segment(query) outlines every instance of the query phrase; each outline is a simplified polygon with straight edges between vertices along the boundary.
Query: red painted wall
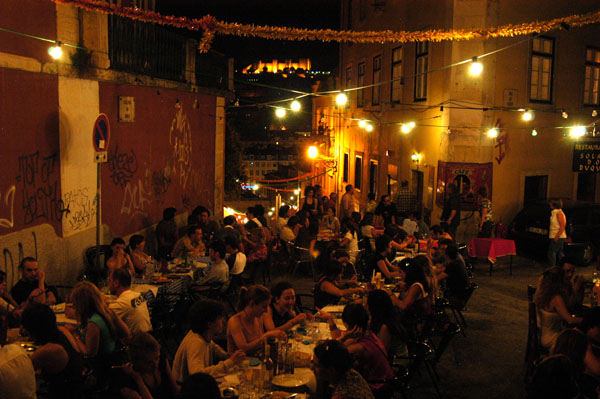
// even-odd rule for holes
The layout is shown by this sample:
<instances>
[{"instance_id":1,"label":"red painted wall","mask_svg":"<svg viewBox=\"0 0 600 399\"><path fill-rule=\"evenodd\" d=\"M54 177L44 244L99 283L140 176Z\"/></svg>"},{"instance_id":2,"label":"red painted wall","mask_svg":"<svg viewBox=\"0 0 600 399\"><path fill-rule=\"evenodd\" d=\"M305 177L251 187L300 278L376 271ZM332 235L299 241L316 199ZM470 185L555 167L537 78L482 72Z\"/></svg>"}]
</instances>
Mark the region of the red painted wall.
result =
<instances>
[{"instance_id":1,"label":"red painted wall","mask_svg":"<svg viewBox=\"0 0 600 399\"><path fill-rule=\"evenodd\" d=\"M56 31L56 4L47 0L4 0L0 2L0 27L27 34L51 40L56 40L57 36ZM0 31L0 52L15 54L26 57L31 57L43 61L52 61L47 51L52 44L50 43L8 32Z\"/></svg>"},{"instance_id":2,"label":"red painted wall","mask_svg":"<svg viewBox=\"0 0 600 399\"><path fill-rule=\"evenodd\" d=\"M163 208L173 206L181 213L202 204L211 209L213 205L214 177L215 119L216 97L171 90L105 83L100 83L100 111L108 115L111 127L111 136L108 154L108 163L102 165L102 222L109 226L114 235L124 236L161 221ZM135 123L118 122L118 96L135 96Z\"/></svg>"},{"instance_id":3,"label":"red painted wall","mask_svg":"<svg viewBox=\"0 0 600 399\"><path fill-rule=\"evenodd\" d=\"M0 68L0 231L0 235L11 233L25 228L44 223L50 223L55 229L58 236L62 235L62 226L63 204L61 199L58 106L58 78L54 76Z\"/></svg>"}]
</instances>

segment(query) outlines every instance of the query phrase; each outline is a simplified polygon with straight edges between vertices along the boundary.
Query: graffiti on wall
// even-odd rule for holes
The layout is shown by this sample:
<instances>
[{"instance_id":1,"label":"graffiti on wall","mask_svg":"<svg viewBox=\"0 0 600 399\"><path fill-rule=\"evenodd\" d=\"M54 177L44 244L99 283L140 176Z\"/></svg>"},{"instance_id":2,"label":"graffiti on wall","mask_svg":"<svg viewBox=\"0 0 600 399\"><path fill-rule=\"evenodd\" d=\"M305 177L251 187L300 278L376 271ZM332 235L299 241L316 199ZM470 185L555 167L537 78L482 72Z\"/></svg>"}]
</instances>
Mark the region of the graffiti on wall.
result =
<instances>
[{"instance_id":1,"label":"graffiti on wall","mask_svg":"<svg viewBox=\"0 0 600 399\"><path fill-rule=\"evenodd\" d=\"M183 113L183 108L179 102L175 106L177 110L175 116L172 121L169 133L169 144L172 150L171 157L171 168L174 176L179 179L179 182L183 190L185 190L192 170L191 157L192 159L192 133L189 121L187 115Z\"/></svg>"},{"instance_id":2,"label":"graffiti on wall","mask_svg":"<svg viewBox=\"0 0 600 399\"><path fill-rule=\"evenodd\" d=\"M24 224L29 225L40 219L44 219L50 222L60 222L66 209L60 196L58 183L59 179L58 156L56 153L45 157L40 155L38 151L28 155L18 157L19 174L16 178L17 183L20 183L22 194L22 208L24 212Z\"/></svg>"},{"instance_id":3,"label":"graffiti on wall","mask_svg":"<svg viewBox=\"0 0 600 399\"><path fill-rule=\"evenodd\" d=\"M0 218L0 227L11 229L14 225L14 203L16 190L16 186L12 185L4 194L4 197L0 191L0 203L2 211L1 210L0 215L5 216Z\"/></svg>"},{"instance_id":4,"label":"graffiti on wall","mask_svg":"<svg viewBox=\"0 0 600 399\"><path fill-rule=\"evenodd\" d=\"M121 207L120 213L134 216L139 213L146 216L151 202L151 193L145 188L141 179L138 179L137 183L128 182L125 186L124 194Z\"/></svg>"},{"instance_id":5,"label":"graffiti on wall","mask_svg":"<svg viewBox=\"0 0 600 399\"><path fill-rule=\"evenodd\" d=\"M85 229L93 225L95 221L97 206L97 199L95 193L91 196L92 190L88 187L82 187L84 188L75 189L68 192L63 195L63 201L67 211L65 218L71 230L75 231Z\"/></svg>"},{"instance_id":6,"label":"graffiti on wall","mask_svg":"<svg viewBox=\"0 0 600 399\"><path fill-rule=\"evenodd\" d=\"M114 184L119 186L122 188L126 186L131 180L138 169L138 165L136 155L132 147L129 151L119 152L119 146L117 142L112 149L108 153L108 160L107 164L110 172L110 178Z\"/></svg>"}]
</instances>

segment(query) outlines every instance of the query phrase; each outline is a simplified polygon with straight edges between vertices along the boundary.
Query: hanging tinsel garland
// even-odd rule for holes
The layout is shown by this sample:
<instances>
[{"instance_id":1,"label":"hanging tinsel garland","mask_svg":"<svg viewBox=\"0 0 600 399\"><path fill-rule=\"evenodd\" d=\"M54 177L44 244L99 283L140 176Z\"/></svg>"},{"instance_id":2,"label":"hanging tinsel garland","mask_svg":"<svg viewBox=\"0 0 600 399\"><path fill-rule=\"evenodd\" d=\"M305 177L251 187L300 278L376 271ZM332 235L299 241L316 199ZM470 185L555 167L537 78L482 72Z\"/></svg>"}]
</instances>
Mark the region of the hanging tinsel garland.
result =
<instances>
[{"instance_id":1,"label":"hanging tinsel garland","mask_svg":"<svg viewBox=\"0 0 600 399\"><path fill-rule=\"evenodd\" d=\"M582 15L574 15L543 21L537 21L518 24L511 24L498 27L447 30L437 29L422 31L339 31L328 29L303 29L284 27L262 26L217 21L214 17L207 15L199 19L161 15L161 14L136 8L125 7L96 0L50 0L56 3L69 4L83 9L121 16L141 21L154 23L192 30L204 30L203 36L198 47L199 51L203 53L210 49L215 33L226 35L246 37L254 37L275 40L316 40L326 42L346 42L366 44L373 43L401 43L427 41L438 42L442 41L484 39L515 36L546 32L560 28L579 27L600 22L600 11Z\"/></svg>"}]
</instances>

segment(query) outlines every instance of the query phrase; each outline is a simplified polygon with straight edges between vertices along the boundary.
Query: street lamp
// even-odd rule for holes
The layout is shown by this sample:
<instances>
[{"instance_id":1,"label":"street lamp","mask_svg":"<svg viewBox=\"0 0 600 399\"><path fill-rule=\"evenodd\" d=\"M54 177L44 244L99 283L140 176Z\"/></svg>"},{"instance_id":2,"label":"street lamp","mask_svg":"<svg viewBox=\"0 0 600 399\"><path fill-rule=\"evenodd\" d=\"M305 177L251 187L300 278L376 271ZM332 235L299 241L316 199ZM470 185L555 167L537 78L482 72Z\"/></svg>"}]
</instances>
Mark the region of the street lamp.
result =
<instances>
[{"instance_id":1,"label":"street lamp","mask_svg":"<svg viewBox=\"0 0 600 399\"><path fill-rule=\"evenodd\" d=\"M312 159L313 159L317 158L318 154L318 150L316 146L310 146L308 149L308 157Z\"/></svg>"}]
</instances>

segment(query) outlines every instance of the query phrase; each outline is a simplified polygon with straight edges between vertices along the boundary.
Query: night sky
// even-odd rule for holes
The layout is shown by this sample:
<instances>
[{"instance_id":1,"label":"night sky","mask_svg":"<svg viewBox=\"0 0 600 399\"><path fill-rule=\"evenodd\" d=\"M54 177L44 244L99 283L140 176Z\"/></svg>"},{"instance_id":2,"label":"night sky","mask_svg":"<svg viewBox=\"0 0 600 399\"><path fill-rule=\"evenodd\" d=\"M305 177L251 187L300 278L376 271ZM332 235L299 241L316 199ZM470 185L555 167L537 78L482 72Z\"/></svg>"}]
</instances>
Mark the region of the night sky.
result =
<instances>
[{"instance_id":1,"label":"night sky","mask_svg":"<svg viewBox=\"0 0 600 399\"><path fill-rule=\"evenodd\" d=\"M266 0L157 0L157 12L168 15L199 17L209 14L220 20L228 22L251 23L259 25L284 26L301 28L332 29L339 29L339 0L306 0L300 1ZM310 58L313 66L313 70L332 70L337 66L338 54L338 45L318 42L300 42L253 39L217 35L213 43L213 49L236 59L236 67L243 67L259 60L268 61L275 59L282 60L289 59Z\"/></svg>"}]
</instances>

